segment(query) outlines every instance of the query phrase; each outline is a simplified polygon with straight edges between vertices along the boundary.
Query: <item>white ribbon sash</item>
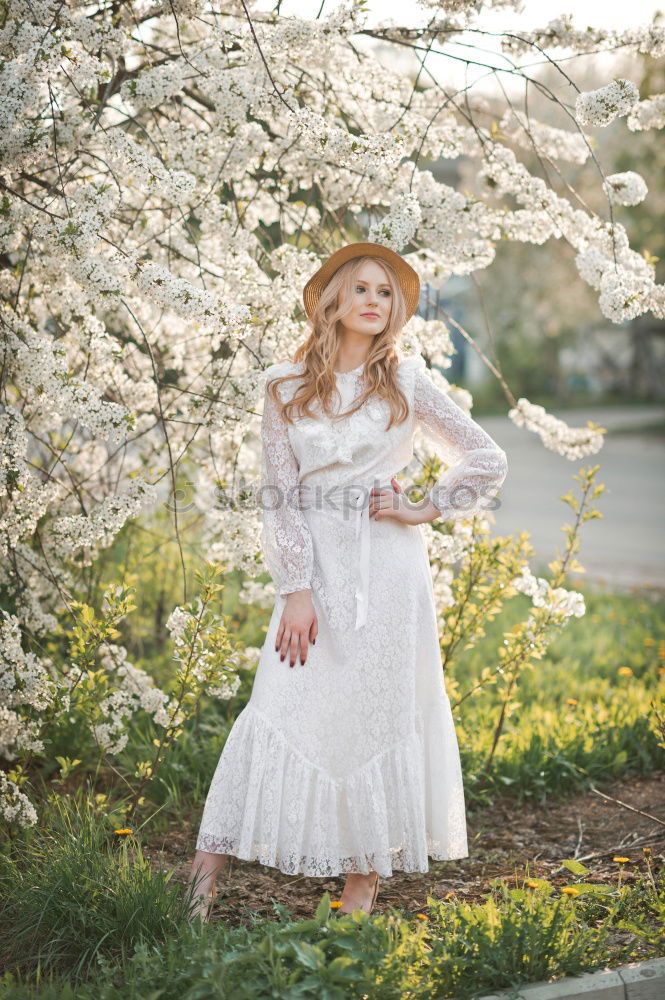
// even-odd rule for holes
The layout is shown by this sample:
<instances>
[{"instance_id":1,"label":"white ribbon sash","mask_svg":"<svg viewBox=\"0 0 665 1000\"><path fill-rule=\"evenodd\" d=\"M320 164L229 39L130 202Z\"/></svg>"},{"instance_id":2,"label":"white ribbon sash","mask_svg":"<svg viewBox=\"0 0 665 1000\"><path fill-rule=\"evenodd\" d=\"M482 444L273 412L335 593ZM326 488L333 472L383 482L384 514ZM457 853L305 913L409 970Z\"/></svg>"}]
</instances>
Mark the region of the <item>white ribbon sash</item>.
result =
<instances>
[{"instance_id":1,"label":"white ribbon sash","mask_svg":"<svg viewBox=\"0 0 665 1000\"><path fill-rule=\"evenodd\" d=\"M363 627L367 620L369 597L370 539L369 497L371 488L382 488L393 489L391 482L378 480L369 485L350 485L326 491L324 496L332 501L334 506L341 503L342 507L346 506L355 511L355 529L354 536L357 543L356 586L355 592L356 608L355 630ZM327 506L323 503L317 508L325 511Z\"/></svg>"}]
</instances>

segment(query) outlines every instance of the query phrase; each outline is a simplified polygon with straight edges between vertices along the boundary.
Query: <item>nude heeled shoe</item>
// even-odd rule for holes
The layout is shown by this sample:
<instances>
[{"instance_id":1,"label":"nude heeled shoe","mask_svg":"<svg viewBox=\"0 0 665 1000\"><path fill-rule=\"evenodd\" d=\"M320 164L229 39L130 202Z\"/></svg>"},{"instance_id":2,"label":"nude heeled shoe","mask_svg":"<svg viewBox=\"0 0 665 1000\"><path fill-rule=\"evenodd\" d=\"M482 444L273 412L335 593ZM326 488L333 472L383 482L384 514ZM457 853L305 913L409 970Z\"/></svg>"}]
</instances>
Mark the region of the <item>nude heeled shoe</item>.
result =
<instances>
[{"instance_id":1,"label":"nude heeled shoe","mask_svg":"<svg viewBox=\"0 0 665 1000\"><path fill-rule=\"evenodd\" d=\"M374 907L378 894L380 879L379 873L376 873L373 895L370 904L369 910L365 912L371 913ZM337 915L347 914L352 912L352 910L343 910L340 908L336 910ZM354 909L361 908L359 907L354 907Z\"/></svg>"}]
</instances>

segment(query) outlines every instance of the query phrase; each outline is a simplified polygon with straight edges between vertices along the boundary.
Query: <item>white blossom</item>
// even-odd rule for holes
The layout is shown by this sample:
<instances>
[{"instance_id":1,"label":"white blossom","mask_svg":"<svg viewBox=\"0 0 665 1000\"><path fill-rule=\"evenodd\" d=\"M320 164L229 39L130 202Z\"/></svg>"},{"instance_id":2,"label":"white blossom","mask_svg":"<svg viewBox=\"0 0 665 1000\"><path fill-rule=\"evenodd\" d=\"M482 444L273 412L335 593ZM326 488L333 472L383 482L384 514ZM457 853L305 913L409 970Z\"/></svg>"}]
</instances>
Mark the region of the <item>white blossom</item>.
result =
<instances>
[{"instance_id":1,"label":"white blossom","mask_svg":"<svg viewBox=\"0 0 665 1000\"><path fill-rule=\"evenodd\" d=\"M516 406L510 409L508 415L517 427L525 427L538 435L546 447L569 459L574 460L599 451L603 444L604 439L600 430L590 425L586 428L571 428L562 420L548 413L541 405L532 403L521 396Z\"/></svg>"},{"instance_id":2,"label":"white blossom","mask_svg":"<svg viewBox=\"0 0 665 1000\"><path fill-rule=\"evenodd\" d=\"M578 95L575 106L575 114L578 122L582 125L606 126L617 117L627 115L639 99L639 92L637 87L632 81L617 78L607 85L589 92L583 92Z\"/></svg>"},{"instance_id":3,"label":"white blossom","mask_svg":"<svg viewBox=\"0 0 665 1000\"><path fill-rule=\"evenodd\" d=\"M34 826L37 821L37 813L35 808L28 798L19 788L17 784L9 779L4 771L0 770L0 814L8 824L16 823L21 828Z\"/></svg>"},{"instance_id":4,"label":"white blossom","mask_svg":"<svg viewBox=\"0 0 665 1000\"><path fill-rule=\"evenodd\" d=\"M575 26L571 15L563 15L553 19L543 28L514 32L501 40L502 49L513 54L533 53L534 50L565 49L580 53L592 53L603 50L610 51L620 47L626 51L636 51L659 59L665 52L665 28L654 22L638 27L633 27L617 30L595 27L588 25L579 28Z\"/></svg>"},{"instance_id":5,"label":"white blossom","mask_svg":"<svg viewBox=\"0 0 665 1000\"><path fill-rule=\"evenodd\" d=\"M655 94L634 105L627 118L627 126L632 131L642 131L654 128L659 129L665 127L665 94Z\"/></svg>"},{"instance_id":6,"label":"white blossom","mask_svg":"<svg viewBox=\"0 0 665 1000\"><path fill-rule=\"evenodd\" d=\"M169 631L174 642L181 642L184 638L184 632L188 622L191 620L191 615L183 608L178 606L174 608L165 624L166 629Z\"/></svg>"},{"instance_id":7,"label":"white blossom","mask_svg":"<svg viewBox=\"0 0 665 1000\"><path fill-rule=\"evenodd\" d=\"M416 197L412 194L407 193L395 201L386 215L369 229L368 237L370 241L384 245L397 252L401 251L412 239L416 231L422 215L421 209Z\"/></svg>"},{"instance_id":8,"label":"white blossom","mask_svg":"<svg viewBox=\"0 0 665 1000\"><path fill-rule=\"evenodd\" d=\"M110 545L120 529L128 519L136 516L142 508L155 500L156 489L139 477L135 477L129 484L124 494L114 494L107 497L93 510L89 516L79 515L64 516L53 520L49 527L49 543L59 548L61 552L72 554L82 549L94 550Z\"/></svg>"},{"instance_id":9,"label":"white blossom","mask_svg":"<svg viewBox=\"0 0 665 1000\"><path fill-rule=\"evenodd\" d=\"M545 578L535 576L526 563L519 574L511 582L515 589L531 597L534 607L543 608L564 619L571 616L582 617L585 613L586 609L583 595L577 591L569 591L561 587L553 588Z\"/></svg>"},{"instance_id":10,"label":"white blossom","mask_svg":"<svg viewBox=\"0 0 665 1000\"><path fill-rule=\"evenodd\" d=\"M604 187L606 192L613 202L623 205L635 205L643 201L649 191L643 178L635 172L627 171L606 176Z\"/></svg>"},{"instance_id":11,"label":"white blossom","mask_svg":"<svg viewBox=\"0 0 665 1000\"><path fill-rule=\"evenodd\" d=\"M143 711L150 715L155 724L165 728L181 718L181 714L167 694L155 685L154 680L144 671L128 662L126 648L110 643L100 645L100 664L107 672L111 689L100 701L99 708L104 720L91 724L90 729L97 743L109 754L116 755L126 747L129 734L127 725L137 712ZM75 673L70 676L72 684L76 679Z\"/></svg>"},{"instance_id":12,"label":"white blossom","mask_svg":"<svg viewBox=\"0 0 665 1000\"><path fill-rule=\"evenodd\" d=\"M499 123L499 129L510 139L525 148L537 150L539 154L555 159L581 164L585 162L590 155L591 150L587 137L581 132L574 132L551 126L539 121L534 120L518 109L507 109Z\"/></svg>"},{"instance_id":13,"label":"white blossom","mask_svg":"<svg viewBox=\"0 0 665 1000\"><path fill-rule=\"evenodd\" d=\"M30 751L39 752L44 748L41 736L42 715L53 703L57 695L57 684L52 675L52 662L47 658L40 658L23 648L19 618L4 609L0 609L0 752L6 759L13 760L17 755L16 751Z\"/></svg>"}]
</instances>

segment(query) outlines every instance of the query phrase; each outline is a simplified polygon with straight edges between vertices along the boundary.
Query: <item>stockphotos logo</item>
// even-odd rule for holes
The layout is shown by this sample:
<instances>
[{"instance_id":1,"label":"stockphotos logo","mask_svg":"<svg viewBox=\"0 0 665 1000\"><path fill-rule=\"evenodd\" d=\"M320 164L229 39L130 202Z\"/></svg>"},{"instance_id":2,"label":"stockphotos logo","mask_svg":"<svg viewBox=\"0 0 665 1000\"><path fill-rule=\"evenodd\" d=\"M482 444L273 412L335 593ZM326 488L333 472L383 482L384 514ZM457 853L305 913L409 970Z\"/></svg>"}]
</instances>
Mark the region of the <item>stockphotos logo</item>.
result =
<instances>
[{"instance_id":1,"label":"stockphotos logo","mask_svg":"<svg viewBox=\"0 0 665 1000\"><path fill-rule=\"evenodd\" d=\"M217 510L264 511L272 512L279 509L333 511L340 512L345 517L369 505L370 491L374 488L392 492L392 510L400 509L400 497L405 497L417 511L429 505L429 490L421 497L416 497L423 489L412 484L399 494L383 481L376 479L373 484L349 484L326 487L300 484L284 487L273 484L261 485L239 481L232 490L218 484L211 490L197 493L195 482L187 481L170 494L164 505L170 512L185 513L192 510L213 509ZM458 484L447 493L439 491L437 498L448 511L469 511L477 509L479 513L498 510L501 505L500 499L492 493L493 486L478 489L468 484Z\"/></svg>"}]
</instances>

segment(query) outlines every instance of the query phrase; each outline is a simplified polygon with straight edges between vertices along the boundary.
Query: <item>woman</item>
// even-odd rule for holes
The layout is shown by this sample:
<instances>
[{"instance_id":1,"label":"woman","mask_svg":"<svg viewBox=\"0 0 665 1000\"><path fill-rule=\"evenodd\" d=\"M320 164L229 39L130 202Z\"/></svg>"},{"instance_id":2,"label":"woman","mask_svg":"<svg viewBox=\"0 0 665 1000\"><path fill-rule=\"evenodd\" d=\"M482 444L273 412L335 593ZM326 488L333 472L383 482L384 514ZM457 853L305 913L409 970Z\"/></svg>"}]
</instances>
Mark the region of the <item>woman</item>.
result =
<instances>
[{"instance_id":1,"label":"woman","mask_svg":"<svg viewBox=\"0 0 665 1000\"><path fill-rule=\"evenodd\" d=\"M427 872L428 856L438 860L468 857L463 788L457 739L444 681L431 574L421 523L467 517L492 505L492 495L506 477L507 457L490 436L434 384L421 357L400 358L397 348L401 328L418 306L420 287L416 273L399 255L377 244L356 242L334 253L306 285L303 298L312 329L293 360L268 367L262 418L262 548L278 594L258 664L251 696L229 733L206 799L191 876L199 893L191 913L208 918L217 874L230 855L276 867L286 873L329 877L346 873L340 912L373 908L381 875L389 877L395 869ZM412 460L415 424L431 435L448 466L423 502L410 503L394 477Z\"/></svg>"}]
</instances>

